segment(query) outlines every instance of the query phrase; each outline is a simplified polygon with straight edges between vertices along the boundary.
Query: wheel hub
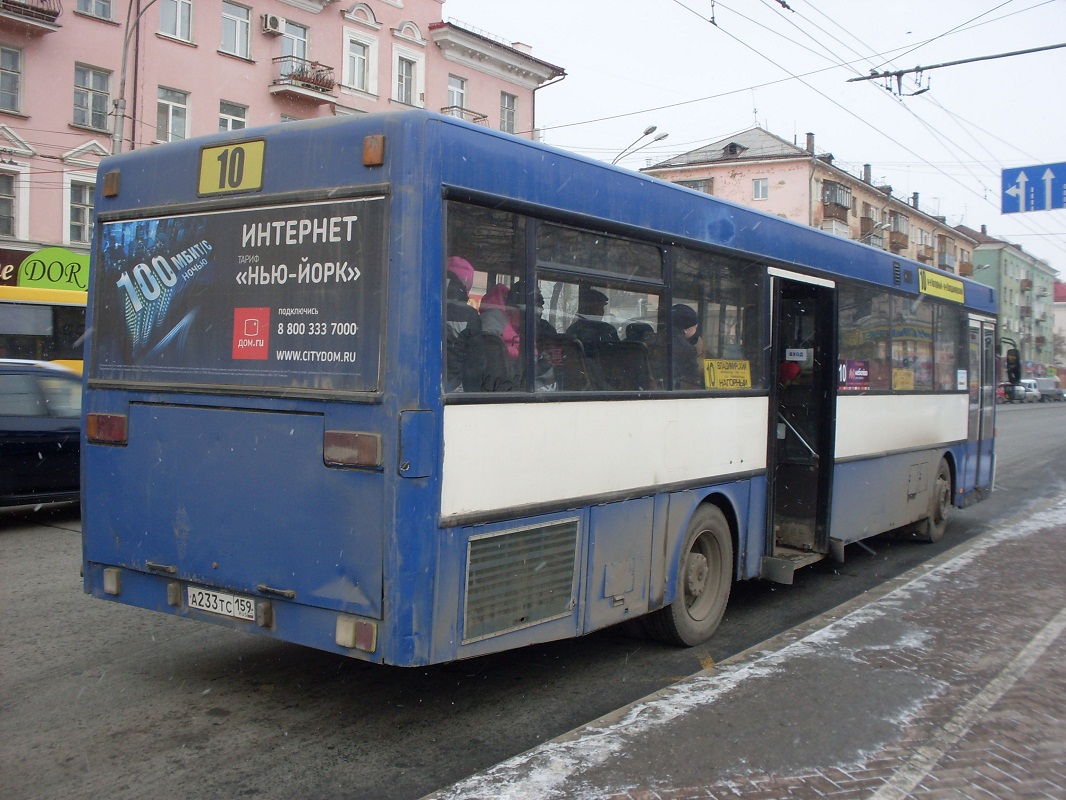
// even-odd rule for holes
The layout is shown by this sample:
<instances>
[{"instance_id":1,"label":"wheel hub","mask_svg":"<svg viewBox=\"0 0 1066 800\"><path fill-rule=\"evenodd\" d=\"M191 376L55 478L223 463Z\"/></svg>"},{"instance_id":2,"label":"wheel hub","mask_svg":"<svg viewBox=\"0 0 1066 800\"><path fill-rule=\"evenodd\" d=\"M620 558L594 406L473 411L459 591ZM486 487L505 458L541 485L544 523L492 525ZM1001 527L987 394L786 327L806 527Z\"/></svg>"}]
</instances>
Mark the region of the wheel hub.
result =
<instances>
[{"instance_id":1,"label":"wheel hub","mask_svg":"<svg viewBox=\"0 0 1066 800\"><path fill-rule=\"evenodd\" d=\"M698 597L705 590L709 571L708 560L705 556L699 553L690 553L686 565L686 593L693 597Z\"/></svg>"}]
</instances>

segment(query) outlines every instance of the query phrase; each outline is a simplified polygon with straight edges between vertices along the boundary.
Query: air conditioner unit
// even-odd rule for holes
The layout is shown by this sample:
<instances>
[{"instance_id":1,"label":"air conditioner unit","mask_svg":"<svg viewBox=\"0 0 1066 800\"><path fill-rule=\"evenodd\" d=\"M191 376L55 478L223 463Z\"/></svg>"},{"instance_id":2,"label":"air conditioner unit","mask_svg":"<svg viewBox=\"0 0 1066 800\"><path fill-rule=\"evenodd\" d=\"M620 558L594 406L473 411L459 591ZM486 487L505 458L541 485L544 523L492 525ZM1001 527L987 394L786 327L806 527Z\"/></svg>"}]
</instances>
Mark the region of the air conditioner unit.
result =
<instances>
[{"instance_id":1,"label":"air conditioner unit","mask_svg":"<svg viewBox=\"0 0 1066 800\"><path fill-rule=\"evenodd\" d=\"M269 14L262 14L262 27L263 33L267 34L278 35L282 34L285 26L285 20L277 15Z\"/></svg>"}]
</instances>

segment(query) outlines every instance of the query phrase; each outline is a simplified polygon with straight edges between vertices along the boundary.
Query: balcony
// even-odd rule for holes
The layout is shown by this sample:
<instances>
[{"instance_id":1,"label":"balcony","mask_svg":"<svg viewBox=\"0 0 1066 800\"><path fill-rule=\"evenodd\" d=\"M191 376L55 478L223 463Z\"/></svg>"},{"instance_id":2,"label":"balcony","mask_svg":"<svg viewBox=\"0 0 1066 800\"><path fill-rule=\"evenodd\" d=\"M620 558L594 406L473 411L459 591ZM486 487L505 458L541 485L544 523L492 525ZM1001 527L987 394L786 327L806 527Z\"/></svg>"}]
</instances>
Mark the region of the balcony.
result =
<instances>
[{"instance_id":1,"label":"balcony","mask_svg":"<svg viewBox=\"0 0 1066 800\"><path fill-rule=\"evenodd\" d=\"M829 220L829 219L838 220L847 223L848 221L849 207L844 206L834 202L823 202L823 218Z\"/></svg>"},{"instance_id":2,"label":"balcony","mask_svg":"<svg viewBox=\"0 0 1066 800\"><path fill-rule=\"evenodd\" d=\"M906 249L909 245L909 237L907 233L893 230L889 232L889 247L890 251L897 254Z\"/></svg>"},{"instance_id":3,"label":"balcony","mask_svg":"<svg viewBox=\"0 0 1066 800\"><path fill-rule=\"evenodd\" d=\"M941 268L950 271L954 271L956 264L956 256L946 252L940 252L938 258L937 265Z\"/></svg>"},{"instance_id":4,"label":"balcony","mask_svg":"<svg viewBox=\"0 0 1066 800\"><path fill-rule=\"evenodd\" d=\"M917 260L925 264L931 264L934 257L934 248L928 245L918 246L916 256Z\"/></svg>"},{"instance_id":5,"label":"balcony","mask_svg":"<svg viewBox=\"0 0 1066 800\"><path fill-rule=\"evenodd\" d=\"M972 262L968 261L959 262L959 275L965 277L972 277L974 273Z\"/></svg>"},{"instance_id":6,"label":"balcony","mask_svg":"<svg viewBox=\"0 0 1066 800\"><path fill-rule=\"evenodd\" d=\"M1031 279L1022 279L1020 282L1020 287L1021 291L1031 291L1033 287L1033 283Z\"/></svg>"},{"instance_id":7,"label":"balcony","mask_svg":"<svg viewBox=\"0 0 1066 800\"><path fill-rule=\"evenodd\" d=\"M328 103L336 100L336 96L331 93L336 84L332 67L292 56L283 56L272 59L275 66L275 77L270 88L270 94L283 94L288 96L310 100L317 103Z\"/></svg>"},{"instance_id":8,"label":"balcony","mask_svg":"<svg viewBox=\"0 0 1066 800\"><path fill-rule=\"evenodd\" d=\"M4 20L6 25L28 34L44 34L54 32L62 27L55 22L62 11L60 0L0 0L0 20Z\"/></svg>"},{"instance_id":9,"label":"balcony","mask_svg":"<svg viewBox=\"0 0 1066 800\"><path fill-rule=\"evenodd\" d=\"M488 116L463 107L454 105L441 108L439 113L454 117L483 126L488 126Z\"/></svg>"},{"instance_id":10,"label":"balcony","mask_svg":"<svg viewBox=\"0 0 1066 800\"><path fill-rule=\"evenodd\" d=\"M1032 306L1020 306L1020 317L1032 317L1033 311Z\"/></svg>"}]
</instances>

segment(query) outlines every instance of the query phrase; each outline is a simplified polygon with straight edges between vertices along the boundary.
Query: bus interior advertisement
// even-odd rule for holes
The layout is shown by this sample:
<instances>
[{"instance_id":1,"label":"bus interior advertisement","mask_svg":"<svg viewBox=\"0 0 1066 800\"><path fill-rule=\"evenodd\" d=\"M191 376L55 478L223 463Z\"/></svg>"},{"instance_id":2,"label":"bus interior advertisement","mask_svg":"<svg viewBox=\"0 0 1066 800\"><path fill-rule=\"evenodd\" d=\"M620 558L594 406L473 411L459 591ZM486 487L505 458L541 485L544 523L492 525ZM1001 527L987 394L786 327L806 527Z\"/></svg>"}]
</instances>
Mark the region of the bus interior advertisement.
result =
<instances>
[{"instance_id":1,"label":"bus interior advertisement","mask_svg":"<svg viewBox=\"0 0 1066 800\"><path fill-rule=\"evenodd\" d=\"M378 390L386 262L385 238L386 202L381 196L327 202L271 206L173 216L104 222L99 229L97 291L94 298L94 326L98 332L92 354L90 376L99 381L198 387L240 387L246 394L285 391L338 392L374 392Z\"/></svg>"}]
</instances>

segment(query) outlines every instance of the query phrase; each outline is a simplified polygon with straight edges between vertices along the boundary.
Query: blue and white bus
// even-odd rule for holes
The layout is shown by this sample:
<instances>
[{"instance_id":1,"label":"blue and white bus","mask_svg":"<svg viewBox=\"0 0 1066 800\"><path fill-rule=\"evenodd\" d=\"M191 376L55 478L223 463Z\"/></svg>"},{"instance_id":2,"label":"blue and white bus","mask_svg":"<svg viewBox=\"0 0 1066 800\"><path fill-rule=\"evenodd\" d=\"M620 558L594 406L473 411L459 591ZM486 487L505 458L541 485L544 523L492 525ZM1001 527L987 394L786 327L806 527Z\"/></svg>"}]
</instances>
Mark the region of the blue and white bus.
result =
<instances>
[{"instance_id":1,"label":"blue and white bus","mask_svg":"<svg viewBox=\"0 0 1066 800\"><path fill-rule=\"evenodd\" d=\"M733 582L760 578L789 584L796 569L824 557L843 558L847 544L893 529L908 527L916 538L939 539L951 510L984 498L993 483L995 299L990 288L900 257L647 177L446 117L411 111L279 125L138 150L103 161L98 182L86 366L83 528L85 590L94 596L381 663L420 666L579 635L638 617L660 639L689 646L706 640L720 622Z\"/></svg>"}]
</instances>

